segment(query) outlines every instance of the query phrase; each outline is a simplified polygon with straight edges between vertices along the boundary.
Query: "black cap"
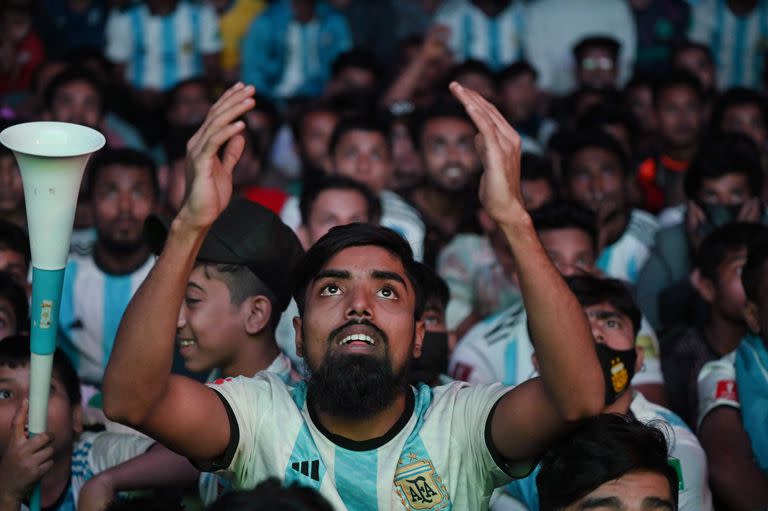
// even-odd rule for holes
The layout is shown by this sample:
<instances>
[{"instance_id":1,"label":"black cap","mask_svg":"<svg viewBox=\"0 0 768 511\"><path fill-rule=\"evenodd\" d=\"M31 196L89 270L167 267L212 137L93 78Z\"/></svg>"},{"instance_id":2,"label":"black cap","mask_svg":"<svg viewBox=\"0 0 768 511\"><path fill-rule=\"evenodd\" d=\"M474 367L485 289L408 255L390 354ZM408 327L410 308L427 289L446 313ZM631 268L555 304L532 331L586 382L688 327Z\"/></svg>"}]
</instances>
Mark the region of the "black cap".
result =
<instances>
[{"instance_id":1,"label":"black cap","mask_svg":"<svg viewBox=\"0 0 768 511\"><path fill-rule=\"evenodd\" d=\"M293 231L282 222L280 218L269 209L243 198L234 198L213 224L200 249L197 259L208 263L242 265L248 267L272 292L278 301L277 305L280 311L284 311L291 299L291 280L297 261L303 253L302 246ZM169 220L153 215L148 218L144 227L144 234L152 250L157 254L162 251L170 224Z\"/></svg>"}]
</instances>

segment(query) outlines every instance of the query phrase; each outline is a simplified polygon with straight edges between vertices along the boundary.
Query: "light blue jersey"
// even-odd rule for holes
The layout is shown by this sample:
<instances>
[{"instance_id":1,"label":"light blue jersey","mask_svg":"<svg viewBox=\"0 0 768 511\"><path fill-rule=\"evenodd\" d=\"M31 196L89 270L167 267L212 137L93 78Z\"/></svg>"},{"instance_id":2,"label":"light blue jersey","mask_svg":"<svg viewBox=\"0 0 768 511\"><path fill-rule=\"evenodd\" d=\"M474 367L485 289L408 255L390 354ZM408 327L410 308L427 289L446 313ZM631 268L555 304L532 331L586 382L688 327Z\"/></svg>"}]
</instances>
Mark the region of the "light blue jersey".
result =
<instances>
[{"instance_id":1,"label":"light blue jersey","mask_svg":"<svg viewBox=\"0 0 768 511\"><path fill-rule=\"evenodd\" d=\"M606 276L622 280L634 284L637 280L640 271L650 255L656 233L659 227L657 219L645 211L633 210L628 224L624 232L616 242L604 248L598 258L596 265Z\"/></svg>"},{"instance_id":2,"label":"light blue jersey","mask_svg":"<svg viewBox=\"0 0 768 511\"><path fill-rule=\"evenodd\" d=\"M66 268L60 310L59 333L59 344L69 357L83 383L100 386L104 370L111 353L118 327L123 314L129 302L154 265L154 257L149 257L143 265L132 273L124 275L112 275L106 273L98 267L92 257L71 256Z\"/></svg>"},{"instance_id":3,"label":"light blue jersey","mask_svg":"<svg viewBox=\"0 0 768 511\"><path fill-rule=\"evenodd\" d=\"M501 385L478 386L456 383L434 388L423 386L409 391L405 413L389 433L380 438L364 442L346 441L322 429L307 405L307 388L304 382L292 388L287 386L275 375L262 373L254 378L240 377L209 386L221 394L231 409L238 430L237 443L229 448L234 452L225 469L238 489L252 488L266 477L276 477L288 484L294 483L315 488L339 511L430 510L454 510L471 511L486 509L493 489L509 482L510 478L496 463L486 441L486 426L493 406L509 390ZM532 466L528 464L506 469L513 475L526 475Z\"/></svg>"}]
</instances>

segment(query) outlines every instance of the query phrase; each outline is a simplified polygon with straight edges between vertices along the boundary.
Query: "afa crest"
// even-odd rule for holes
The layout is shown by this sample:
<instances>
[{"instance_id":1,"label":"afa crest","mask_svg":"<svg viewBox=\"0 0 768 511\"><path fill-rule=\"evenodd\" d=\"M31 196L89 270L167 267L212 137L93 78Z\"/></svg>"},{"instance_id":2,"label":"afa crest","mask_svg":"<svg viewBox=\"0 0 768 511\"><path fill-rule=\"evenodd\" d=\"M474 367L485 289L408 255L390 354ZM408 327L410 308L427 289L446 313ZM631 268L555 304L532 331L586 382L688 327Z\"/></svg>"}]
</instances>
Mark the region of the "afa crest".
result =
<instances>
[{"instance_id":1,"label":"afa crest","mask_svg":"<svg viewBox=\"0 0 768 511\"><path fill-rule=\"evenodd\" d=\"M403 506L408 510L450 510L452 507L447 490L441 478L436 472L431 461L427 459L417 459L416 455L411 453L402 459L398 464L394 481Z\"/></svg>"},{"instance_id":2,"label":"afa crest","mask_svg":"<svg viewBox=\"0 0 768 511\"><path fill-rule=\"evenodd\" d=\"M624 363L618 358L611 360L611 369L610 367L612 387L615 392L621 392L626 389L626 388L629 383L629 375Z\"/></svg>"}]
</instances>

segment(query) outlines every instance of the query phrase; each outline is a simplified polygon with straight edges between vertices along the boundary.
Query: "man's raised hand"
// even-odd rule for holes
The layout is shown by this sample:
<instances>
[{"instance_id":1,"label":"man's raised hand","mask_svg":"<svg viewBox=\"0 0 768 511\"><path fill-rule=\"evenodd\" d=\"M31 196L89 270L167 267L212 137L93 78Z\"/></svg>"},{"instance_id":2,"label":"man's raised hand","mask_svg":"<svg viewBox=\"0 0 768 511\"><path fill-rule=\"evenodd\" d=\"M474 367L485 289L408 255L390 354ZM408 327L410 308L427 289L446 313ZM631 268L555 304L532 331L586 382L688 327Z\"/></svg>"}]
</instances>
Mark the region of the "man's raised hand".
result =
<instances>
[{"instance_id":1,"label":"man's raised hand","mask_svg":"<svg viewBox=\"0 0 768 511\"><path fill-rule=\"evenodd\" d=\"M520 166L521 144L520 136L509 124L494 106L476 92L453 81L450 86L451 92L463 105L479 131L475 140L484 168L480 184L480 199L484 208L498 224L513 224L525 212L520 187Z\"/></svg>"},{"instance_id":2,"label":"man's raised hand","mask_svg":"<svg viewBox=\"0 0 768 511\"><path fill-rule=\"evenodd\" d=\"M254 106L254 88L238 83L227 90L210 109L203 123L187 144L187 197L179 215L194 227L207 228L227 206L232 194L232 172L244 149L245 141L241 133L245 127L244 121L238 119ZM220 149L224 148L220 157Z\"/></svg>"}]
</instances>

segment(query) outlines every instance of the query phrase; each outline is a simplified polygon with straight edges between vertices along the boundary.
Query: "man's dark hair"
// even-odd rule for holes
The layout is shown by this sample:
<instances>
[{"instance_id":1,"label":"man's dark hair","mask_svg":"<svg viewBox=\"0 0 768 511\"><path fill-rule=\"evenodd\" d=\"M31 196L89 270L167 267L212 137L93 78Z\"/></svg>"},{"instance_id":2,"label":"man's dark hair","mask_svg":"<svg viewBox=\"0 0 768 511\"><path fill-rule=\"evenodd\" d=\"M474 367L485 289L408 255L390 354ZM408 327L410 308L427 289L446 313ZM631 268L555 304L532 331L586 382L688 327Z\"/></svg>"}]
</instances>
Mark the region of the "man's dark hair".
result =
<instances>
[{"instance_id":1,"label":"man's dark hair","mask_svg":"<svg viewBox=\"0 0 768 511\"><path fill-rule=\"evenodd\" d=\"M630 112L617 103L606 102L595 105L587 110L577 121L577 130L582 131L604 130L606 125L622 125L627 131L631 144L634 139L636 131L636 122Z\"/></svg>"},{"instance_id":2,"label":"man's dark hair","mask_svg":"<svg viewBox=\"0 0 768 511\"><path fill-rule=\"evenodd\" d=\"M583 54L589 49L598 47L599 48L606 49L611 55L612 60L617 61L621 47L621 43L613 37L607 36L587 36L574 45L572 49L573 56L577 61L582 58Z\"/></svg>"},{"instance_id":3,"label":"man's dark hair","mask_svg":"<svg viewBox=\"0 0 768 511\"><path fill-rule=\"evenodd\" d=\"M389 131L388 126L375 117L371 116L351 116L340 120L333 132L329 141L328 155L333 156L342 138L350 132L354 131L373 132L381 134L387 142L387 149L391 151L388 144L389 138Z\"/></svg>"},{"instance_id":4,"label":"man's dark hair","mask_svg":"<svg viewBox=\"0 0 768 511\"><path fill-rule=\"evenodd\" d=\"M703 102L705 98L701 83L697 77L690 72L678 69L667 72L658 78L653 89L653 102L655 107L659 106L660 99L663 94L669 90L677 88L688 88L694 93L699 102Z\"/></svg>"},{"instance_id":5,"label":"man's dark hair","mask_svg":"<svg viewBox=\"0 0 768 511\"><path fill-rule=\"evenodd\" d=\"M294 486L284 487L277 478L272 477L263 481L251 490L230 492L224 495L206 509L206 511L270 511L274 510L289 511L333 511L332 507L320 493L312 488L304 486Z\"/></svg>"},{"instance_id":6,"label":"man's dark hair","mask_svg":"<svg viewBox=\"0 0 768 511\"><path fill-rule=\"evenodd\" d=\"M477 74L482 75L488 79L495 86L496 83L494 74L490 67L484 62L480 60L469 58L463 62L452 67L447 74L446 84L459 79L459 77L465 74Z\"/></svg>"},{"instance_id":7,"label":"man's dark hair","mask_svg":"<svg viewBox=\"0 0 768 511\"><path fill-rule=\"evenodd\" d=\"M515 80L519 77L528 74L532 76L534 80L538 80L538 72L528 60L522 59L513 63L499 71L496 76L496 81L500 86L507 82Z\"/></svg>"},{"instance_id":8,"label":"man's dark hair","mask_svg":"<svg viewBox=\"0 0 768 511\"><path fill-rule=\"evenodd\" d=\"M638 86L647 87L652 91L654 90L657 79L657 75L649 72L637 72L625 85L623 90L625 94L628 90Z\"/></svg>"},{"instance_id":9,"label":"man's dark hair","mask_svg":"<svg viewBox=\"0 0 768 511\"><path fill-rule=\"evenodd\" d=\"M331 64L331 77L335 78L347 68L358 68L366 70L373 74L377 82L381 81L382 72L378 65L376 55L367 50L359 48L354 48L338 55Z\"/></svg>"},{"instance_id":10,"label":"man's dark hair","mask_svg":"<svg viewBox=\"0 0 768 511\"><path fill-rule=\"evenodd\" d=\"M555 230L574 228L582 231L589 236L593 248L597 254L597 244L598 240L597 231L597 222L595 213L575 202L570 200L558 200L545 204L529 213L534 227L537 233Z\"/></svg>"},{"instance_id":11,"label":"man's dark hair","mask_svg":"<svg viewBox=\"0 0 768 511\"><path fill-rule=\"evenodd\" d=\"M725 133L706 143L702 143L697 153L694 157L684 178L684 188L686 195L689 199L696 199L704 180L718 179L728 174L736 173L746 175L751 196L757 196L761 193L763 181L763 175L760 152L755 143L748 136L738 133Z\"/></svg>"},{"instance_id":12,"label":"man's dark hair","mask_svg":"<svg viewBox=\"0 0 768 511\"><path fill-rule=\"evenodd\" d=\"M423 263L417 262L421 276L421 285L424 295L424 299L425 305L431 301L437 301L444 308L446 308L450 299L450 289L445 281L434 269Z\"/></svg>"},{"instance_id":13,"label":"man's dark hair","mask_svg":"<svg viewBox=\"0 0 768 511\"><path fill-rule=\"evenodd\" d=\"M684 40L673 47L670 62L674 63L681 53L692 50L704 53L711 64L714 65L714 59L710 48L705 44L689 40Z\"/></svg>"},{"instance_id":14,"label":"man's dark hair","mask_svg":"<svg viewBox=\"0 0 768 511\"><path fill-rule=\"evenodd\" d=\"M617 279L607 278L601 278L589 275L583 276L574 276L566 278L566 282L582 307L587 307L603 303L607 303L613 306L616 310L630 319L632 323L634 337L636 337L641 327L642 316L630 289L625 283Z\"/></svg>"},{"instance_id":15,"label":"man's dark hair","mask_svg":"<svg viewBox=\"0 0 768 511\"><path fill-rule=\"evenodd\" d=\"M165 108L166 114L176 104L178 95L180 94L181 90L190 85L198 85L204 89L207 99L213 102L214 96L211 83L209 79L203 76L196 76L183 80L179 82L165 94Z\"/></svg>"},{"instance_id":16,"label":"man's dark hair","mask_svg":"<svg viewBox=\"0 0 768 511\"><path fill-rule=\"evenodd\" d=\"M711 124L713 132L718 133L723 133L722 124L726 113L730 108L754 105L759 110L765 127L768 127L768 112L766 102L762 94L755 90L742 87L736 87L730 89L721 95L715 103L712 114Z\"/></svg>"},{"instance_id":17,"label":"man's dark hair","mask_svg":"<svg viewBox=\"0 0 768 511\"><path fill-rule=\"evenodd\" d=\"M28 299L25 291L16 281L11 274L4 271L0 271L0 298L5 298L11 305L15 317L16 325L16 334L28 331L29 315Z\"/></svg>"},{"instance_id":18,"label":"man's dark hair","mask_svg":"<svg viewBox=\"0 0 768 511\"><path fill-rule=\"evenodd\" d=\"M668 464L668 444L664 432L651 425L645 425L630 415L603 414L585 420L554 444L541 460L541 469L536 479L541 511L554 511L562 509L574 503L607 482L613 481L629 473L639 471L656 473L664 476L668 482L673 504L677 510L678 494L678 476L674 468Z\"/></svg>"},{"instance_id":19,"label":"man's dark hair","mask_svg":"<svg viewBox=\"0 0 768 511\"><path fill-rule=\"evenodd\" d=\"M54 101L59 89L71 83L80 81L88 83L97 93L100 98L100 109L103 114L105 106L106 98L106 90L104 85L95 73L84 66L76 65L71 65L63 70L52 78L46 87L43 93L43 98L44 106L47 111L51 111L53 106Z\"/></svg>"},{"instance_id":20,"label":"man's dark hair","mask_svg":"<svg viewBox=\"0 0 768 511\"><path fill-rule=\"evenodd\" d=\"M326 101L315 101L307 104L301 107L297 113L293 118L290 124L294 140L298 143L303 135L302 131L303 127L302 125L306 117L316 113L329 113L338 117L340 116L334 105Z\"/></svg>"},{"instance_id":21,"label":"man's dark hair","mask_svg":"<svg viewBox=\"0 0 768 511\"><path fill-rule=\"evenodd\" d=\"M304 187L300 198L299 207L301 215L302 224L307 225L309 221L314 204L321 193L330 190L356 191L363 196L367 205L367 213L370 223L377 223L381 216L381 202L371 190L370 188L359 182L343 176L325 176L312 182L312 187Z\"/></svg>"},{"instance_id":22,"label":"man's dark hair","mask_svg":"<svg viewBox=\"0 0 768 511\"><path fill-rule=\"evenodd\" d=\"M573 160L576 154L580 151L587 148L597 148L602 149L614 155L619 160L620 168L624 176L628 175L629 169L628 156L620 144L614 137L607 133L599 130L589 132L577 132L573 134L564 142L565 155L563 165L564 177L567 178L572 169Z\"/></svg>"},{"instance_id":23,"label":"man's dark hair","mask_svg":"<svg viewBox=\"0 0 768 511\"><path fill-rule=\"evenodd\" d=\"M527 181L546 180L553 193L553 198L558 197L559 188L552 165L549 159L530 152L524 152L521 157L521 170L520 181Z\"/></svg>"},{"instance_id":24,"label":"man's dark hair","mask_svg":"<svg viewBox=\"0 0 768 511\"><path fill-rule=\"evenodd\" d=\"M757 239L764 237L768 238L768 227L761 224L737 222L727 224L716 229L703 240L697 253L695 264L703 277L715 282L717 281L717 268L725 261L729 254L740 249L745 249Z\"/></svg>"},{"instance_id":25,"label":"man's dark hair","mask_svg":"<svg viewBox=\"0 0 768 511\"><path fill-rule=\"evenodd\" d=\"M415 319L419 320L423 312L424 300L424 294L421 285L419 269L410 246L407 241L398 234L388 228L362 223L354 223L343 226L334 227L311 247L300 259L294 272L293 291L293 296L296 301L300 315L304 314L306 291L316 276L335 255L346 248L362 246L372 246L385 249L400 260L405 270L407 278L413 288L416 299L414 314Z\"/></svg>"},{"instance_id":26,"label":"man's dark hair","mask_svg":"<svg viewBox=\"0 0 768 511\"><path fill-rule=\"evenodd\" d=\"M23 256L25 265L28 269L31 259L30 241L27 234L22 228L15 224L4 219L0 219L0 250L6 250L18 253Z\"/></svg>"},{"instance_id":27,"label":"man's dark hair","mask_svg":"<svg viewBox=\"0 0 768 511\"><path fill-rule=\"evenodd\" d=\"M444 100L436 103L428 108L418 110L410 117L408 126L415 149L421 149L421 138L427 123L435 119L441 119L443 118L462 121L468 124L474 132L476 129L474 124L464 108L459 102L452 100Z\"/></svg>"},{"instance_id":28,"label":"man's dark hair","mask_svg":"<svg viewBox=\"0 0 768 511\"><path fill-rule=\"evenodd\" d=\"M763 272L768 271L768 238L764 237L755 241L749 246L748 251L747 260L742 270L741 278L746 297L749 301L757 303L761 298L760 293L767 291L761 288L761 279Z\"/></svg>"},{"instance_id":29,"label":"man's dark hair","mask_svg":"<svg viewBox=\"0 0 768 511\"><path fill-rule=\"evenodd\" d=\"M276 105L267 96L260 94L254 94L253 98L255 103L253 108L250 110L253 112L258 112L264 114L267 118L269 122L271 135L275 136L280 127L281 117Z\"/></svg>"},{"instance_id":30,"label":"man's dark hair","mask_svg":"<svg viewBox=\"0 0 768 511\"><path fill-rule=\"evenodd\" d=\"M94 156L90 163L87 173L87 189L89 193L92 193L100 172L107 167L113 165L120 165L144 169L149 174L155 195L159 193L159 187L156 166L154 162L149 156L142 152L134 149L124 148L117 149L106 149L99 152Z\"/></svg>"},{"instance_id":31,"label":"man's dark hair","mask_svg":"<svg viewBox=\"0 0 768 511\"><path fill-rule=\"evenodd\" d=\"M30 347L30 338L26 335L16 335L5 338L0 343L0 367L8 367L12 369L27 367L30 363L31 352ZM57 348L54 354L52 374L63 384L72 406L80 404L81 399L80 382L77 374L70 360L61 348Z\"/></svg>"}]
</instances>

